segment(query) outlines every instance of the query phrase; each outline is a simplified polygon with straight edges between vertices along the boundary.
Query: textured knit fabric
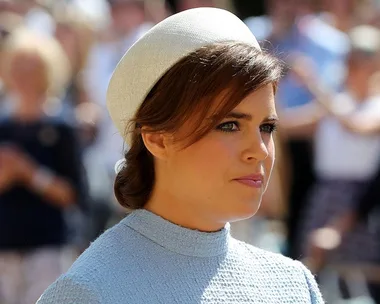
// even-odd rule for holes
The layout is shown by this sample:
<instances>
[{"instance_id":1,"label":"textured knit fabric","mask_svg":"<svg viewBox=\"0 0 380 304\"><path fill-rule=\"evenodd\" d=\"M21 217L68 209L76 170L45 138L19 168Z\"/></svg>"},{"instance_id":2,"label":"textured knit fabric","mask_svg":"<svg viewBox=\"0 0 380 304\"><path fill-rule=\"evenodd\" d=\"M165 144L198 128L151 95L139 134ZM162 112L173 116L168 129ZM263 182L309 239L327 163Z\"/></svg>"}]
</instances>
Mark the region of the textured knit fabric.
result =
<instances>
[{"instance_id":1,"label":"textured knit fabric","mask_svg":"<svg viewBox=\"0 0 380 304\"><path fill-rule=\"evenodd\" d=\"M178 303L184 304L207 303L266 303L270 304L281 303L324 303L316 283L311 273L299 262L294 261L277 254L270 253L238 241L230 237L229 224L219 232L205 233L177 226L146 210L138 210L129 215L118 224L104 233L82 254L69 271L58 279L42 296L37 304L80 304L122 304L161 303L165 304Z\"/></svg>"}]
</instances>

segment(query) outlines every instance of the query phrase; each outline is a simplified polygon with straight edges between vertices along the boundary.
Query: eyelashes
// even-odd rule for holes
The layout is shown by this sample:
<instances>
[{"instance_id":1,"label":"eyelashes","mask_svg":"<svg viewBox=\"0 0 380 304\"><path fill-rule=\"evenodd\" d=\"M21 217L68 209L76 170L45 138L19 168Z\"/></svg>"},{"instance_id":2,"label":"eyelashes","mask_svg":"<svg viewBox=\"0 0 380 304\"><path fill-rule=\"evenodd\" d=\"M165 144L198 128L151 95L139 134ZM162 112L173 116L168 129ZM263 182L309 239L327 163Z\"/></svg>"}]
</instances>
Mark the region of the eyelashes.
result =
<instances>
[{"instance_id":1,"label":"eyelashes","mask_svg":"<svg viewBox=\"0 0 380 304\"><path fill-rule=\"evenodd\" d=\"M218 130L224 132L230 133L240 131L240 125L238 121L230 121L219 124L216 128ZM260 126L260 132L271 134L277 131L278 125L275 121L270 123L265 123Z\"/></svg>"},{"instance_id":2,"label":"eyelashes","mask_svg":"<svg viewBox=\"0 0 380 304\"><path fill-rule=\"evenodd\" d=\"M266 123L260 126L260 131L265 133L269 133L269 134L273 133L278 130L276 129L278 128L277 123Z\"/></svg>"},{"instance_id":3,"label":"eyelashes","mask_svg":"<svg viewBox=\"0 0 380 304\"><path fill-rule=\"evenodd\" d=\"M240 130L240 126L238 122L236 121L232 121L228 122L225 122L217 126L217 130L219 130L223 132L233 132L238 131Z\"/></svg>"}]
</instances>

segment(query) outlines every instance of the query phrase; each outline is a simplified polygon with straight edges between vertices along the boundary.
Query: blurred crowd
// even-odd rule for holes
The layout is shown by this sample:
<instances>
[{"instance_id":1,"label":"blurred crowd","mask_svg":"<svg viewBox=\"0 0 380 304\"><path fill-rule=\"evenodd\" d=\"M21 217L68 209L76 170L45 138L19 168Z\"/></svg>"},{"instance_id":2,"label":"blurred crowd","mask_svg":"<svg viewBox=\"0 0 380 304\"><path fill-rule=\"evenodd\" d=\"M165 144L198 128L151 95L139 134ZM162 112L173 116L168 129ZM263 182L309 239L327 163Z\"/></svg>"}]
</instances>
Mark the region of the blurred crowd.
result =
<instances>
[{"instance_id":1,"label":"blurred crowd","mask_svg":"<svg viewBox=\"0 0 380 304\"><path fill-rule=\"evenodd\" d=\"M238 238L258 246L301 260L316 273L326 300L330 303L380 303L380 180L380 0L268 0L264 1L222 0L0 0L0 304L33 304L42 293L101 232L125 216L125 211L115 203L113 191L115 165L127 148L108 116L105 104L108 82L115 67L127 49L156 23L176 12L199 6L212 6L230 9L242 18L258 39L263 49L281 58L288 69L277 89L277 104L281 123L277 135L277 164L259 213L252 219L232 224L232 233Z\"/></svg>"}]
</instances>

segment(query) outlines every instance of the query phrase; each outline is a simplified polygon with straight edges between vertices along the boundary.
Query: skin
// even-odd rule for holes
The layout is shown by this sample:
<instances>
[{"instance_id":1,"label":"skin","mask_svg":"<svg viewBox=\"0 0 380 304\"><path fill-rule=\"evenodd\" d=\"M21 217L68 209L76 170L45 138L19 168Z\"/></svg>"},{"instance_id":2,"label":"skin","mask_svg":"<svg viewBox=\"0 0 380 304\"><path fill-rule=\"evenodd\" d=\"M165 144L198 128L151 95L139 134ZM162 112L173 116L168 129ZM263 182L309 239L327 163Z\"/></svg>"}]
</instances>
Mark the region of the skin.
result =
<instances>
[{"instance_id":1,"label":"skin","mask_svg":"<svg viewBox=\"0 0 380 304\"><path fill-rule=\"evenodd\" d=\"M273 85L269 84L247 96L230 114L243 114L243 118L226 117L220 124L201 139L188 147L183 148L183 143L176 140L194 129L191 119L174 134L162 134L143 132L143 139L146 146L154 157L155 163L156 181L151 198L145 208L181 226L202 231L216 231L222 229L226 223L248 218L254 215L257 211L269 181L275 158L275 148L272 133L275 129L277 118L274 99ZM244 185L234 179L251 174L263 174L263 182L261 187L257 188Z\"/></svg>"},{"instance_id":2,"label":"skin","mask_svg":"<svg viewBox=\"0 0 380 304\"><path fill-rule=\"evenodd\" d=\"M18 95L21 95L29 100L29 102L25 102L24 107L28 107L28 113L32 108L36 109L39 101L47 88L46 84L45 69L44 63L40 60L39 55L33 52L23 51L19 51L10 56L9 83L10 89Z\"/></svg>"}]
</instances>

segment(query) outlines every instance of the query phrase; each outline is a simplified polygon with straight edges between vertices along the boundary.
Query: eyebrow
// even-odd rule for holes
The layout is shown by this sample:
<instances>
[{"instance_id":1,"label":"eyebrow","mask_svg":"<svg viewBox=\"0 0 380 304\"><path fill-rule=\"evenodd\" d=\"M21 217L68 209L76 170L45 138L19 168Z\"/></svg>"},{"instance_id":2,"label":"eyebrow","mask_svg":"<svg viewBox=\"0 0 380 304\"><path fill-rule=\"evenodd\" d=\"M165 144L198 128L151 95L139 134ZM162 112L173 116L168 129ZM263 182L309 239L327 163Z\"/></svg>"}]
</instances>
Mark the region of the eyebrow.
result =
<instances>
[{"instance_id":1,"label":"eyebrow","mask_svg":"<svg viewBox=\"0 0 380 304\"><path fill-rule=\"evenodd\" d=\"M230 113L226 115L225 119L228 118L241 119L251 121L253 117L249 114L240 112L230 112ZM275 122L279 121L279 119L276 115L272 115L267 117L262 121L265 122Z\"/></svg>"}]
</instances>

